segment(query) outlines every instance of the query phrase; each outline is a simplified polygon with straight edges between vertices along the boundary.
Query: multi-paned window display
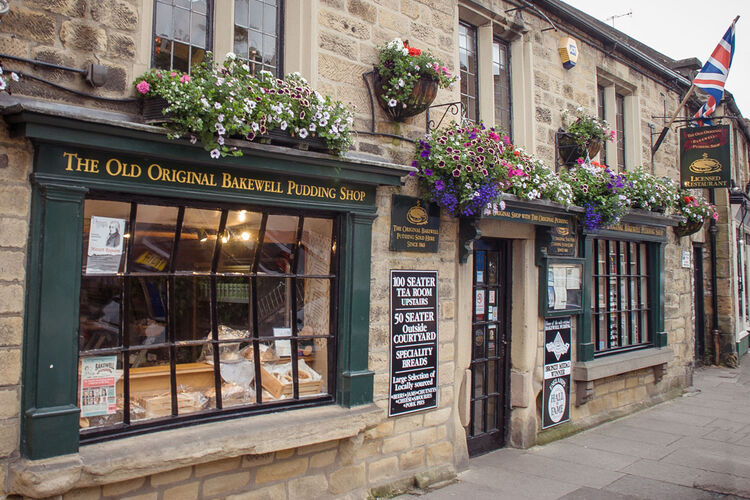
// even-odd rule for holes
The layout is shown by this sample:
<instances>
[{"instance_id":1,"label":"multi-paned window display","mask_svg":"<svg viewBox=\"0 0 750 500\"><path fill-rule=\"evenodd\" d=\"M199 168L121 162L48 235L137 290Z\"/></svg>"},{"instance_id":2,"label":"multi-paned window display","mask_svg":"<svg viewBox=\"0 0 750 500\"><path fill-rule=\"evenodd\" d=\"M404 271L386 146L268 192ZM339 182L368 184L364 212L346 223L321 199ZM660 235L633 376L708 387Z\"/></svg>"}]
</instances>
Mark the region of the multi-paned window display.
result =
<instances>
[{"instance_id":1,"label":"multi-paned window display","mask_svg":"<svg viewBox=\"0 0 750 500\"><path fill-rule=\"evenodd\" d=\"M280 60L282 38L281 34L282 0L234 0L234 52L240 57L247 60L251 71L254 75L262 70L269 71L275 75L282 75Z\"/></svg>"},{"instance_id":2,"label":"multi-paned window display","mask_svg":"<svg viewBox=\"0 0 750 500\"><path fill-rule=\"evenodd\" d=\"M227 207L86 199L84 212L79 341L79 398L82 438L117 433L128 429L159 426L186 419L220 417L225 413L255 412L272 406L332 401L335 359L336 218L327 216Z\"/></svg>"},{"instance_id":3,"label":"multi-paned window display","mask_svg":"<svg viewBox=\"0 0 750 500\"><path fill-rule=\"evenodd\" d=\"M605 354L652 345L649 322L649 278L647 262L647 244L641 242L595 239L593 243L594 260L595 264L592 303L592 322L596 354Z\"/></svg>"}]
</instances>

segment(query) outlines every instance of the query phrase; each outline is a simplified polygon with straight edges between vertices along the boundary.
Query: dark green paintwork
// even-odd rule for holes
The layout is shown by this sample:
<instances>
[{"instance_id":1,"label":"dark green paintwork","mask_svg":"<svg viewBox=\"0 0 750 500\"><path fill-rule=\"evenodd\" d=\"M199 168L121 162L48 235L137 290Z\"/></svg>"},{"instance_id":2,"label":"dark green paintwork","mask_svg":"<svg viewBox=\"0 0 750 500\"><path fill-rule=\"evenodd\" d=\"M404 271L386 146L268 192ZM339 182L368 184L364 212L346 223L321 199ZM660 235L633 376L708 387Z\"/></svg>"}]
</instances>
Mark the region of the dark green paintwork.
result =
<instances>
[{"instance_id":1,"label":"dark green paintwork","mask_svg":"<svg viewBox=\"0 0 750 500\"><path fill-rule=\"evenodd\" d=\"M593 283L593 238L589 237L581 237L579 240L582 247L582 254L584 259L583 274L584 285L582 303L583 313L579 318L577 333L577 361L589 361L594 359L594 355L595 347L592 338L592 320L591 316L592 298L592 294L591 287Z\"/></svg>"},{"instance_id":2,"label":"dark green paintwork","mask_svg":"<svg viewBox=\"0 0 750 500\"><path fill-rule=\"evenodd\" d=\"M337 403L348 407L373 402L373 373L368 370L370 278L372 224L376 214L375 189L377 185L399 185L402 171L396 168L284 151L279 148L261 148L242 157L211 160L203 150L184 141L174 142L152 132L25 112L5 117L14 135L32 138L37 152L32 180L32 209L27 270L26 314L24 331L21 453L26 458L39 459L77 452L79 443L77 392L79 299L83 216L82 203L88 189L151 196L239 203L337 212L341 214L340 275L338 311ZM366 202L333 202L312 198L281 197L267 193L207 189L194 185L186 188L179 185L137 182L132 179L60 171L59 154L63 151L86 151L96 155L151 159L199 169L223 169L239 176L253 176L271 180L304 178L321 185L353 184L367 192Z\"/></svg>"}]
</instances>

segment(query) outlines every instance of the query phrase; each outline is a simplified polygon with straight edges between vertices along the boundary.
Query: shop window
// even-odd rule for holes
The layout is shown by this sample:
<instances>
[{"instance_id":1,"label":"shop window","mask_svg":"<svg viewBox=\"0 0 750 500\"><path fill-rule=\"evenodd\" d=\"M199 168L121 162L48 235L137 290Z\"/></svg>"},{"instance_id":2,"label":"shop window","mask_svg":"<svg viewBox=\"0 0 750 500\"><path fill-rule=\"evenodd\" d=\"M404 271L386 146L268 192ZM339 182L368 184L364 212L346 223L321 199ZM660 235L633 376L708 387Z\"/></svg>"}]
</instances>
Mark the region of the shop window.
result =
<instances>
[{"instance_id":1,"label":"shop window","mask_svg":"<svg viewBox=\"0 0 750 500\"><path fill-rule=\"evenodd\" d=\"M153 67L164 69L173 69L186 72L195 64L200 63L204 60L206 51L210 49L212 18L212 0L154 0L153 47L152 59Z\"/></svg>"},{"instance_id":2,"label":"shop window","mask_svg":"<svg viewBox=\"0 0 750 500\"><path fill-rule=\"evenodd\" d=\"M650 304L652 300L650 287L652 282L647 262L648 244L639 242L602 239L593 239L593 274L591 324L595 355L602 355L645 347L652 345Z\"/></svg>"},{"instance_id":3,"label":"shop window","mask_svg":"<svg viewBox=\"0 0 750 500\"><path fill-rule=\"evenodd\" d=\"M493 42L492 66L494 89L494 114L495 126L504 131L511 132L511 91L510 68L510 55L508 42L495 38Z\"/></svg>"},{"instance_id":4,"label":"shop window","mask_svg":"<svg viewBox=\"0 0 750 500\"><path fill-rule=\"evenodd\" d=\"M605 88L601 85L597 85L597 115L600 120L606 120L606 105ZM600 157L603 159L606 159L607 153L607 140L603 141Z\"/></svg>"},{"instance_id":5,"label":"shop window","mask_svg":"<svg viewBox=\"0 0 750 500\"><path fill-rule=\"evenodd\" d=\"M269 71L275 75L281 75L281 61L282 23L282 9L281 0L234 0L234 52L240 57L248 60L252 74L263 70Z\"/></svg>"},{"instance_id":6,"label":"shop window","mask_svg":"<svg viewBox=\"0 0 750 500\"><path fill-rule=\"evenodd\" d=\"M82 442L142 429L171 426L178 422L263 411L282 406L333 402L335 363L336 224L334 218L260 210L87 199L84 204L83 251L81 274L78 401Z\"/></svg>"},{"instance_id":7,"label":"shop window","mask_svg":"<svg viewBox=\"0 0 750 500\"><path fill-rule=\"evenodd\" d=\"M464 22L459 22L459 51L460 73L460 89L461 101L466 118L475 122L479 120L478 79L477 48L477 28Z\"/></svg>"},{"instance_id":8,"label":"shop window","mask_svg":"<svg viewBox=\"0 0 750 500\"><path fill-rule=\"evenodd\" d=\"M640 135L639 124L637 117L641 115L639 101L634 86L600 70L597 79L597 111L598 117L606 120L610 129L616 132L615 141L607 146L605 140L605 146L600 154L601 161L622 172L628 168L641 163Z\"/></svg>"}]
</instances>

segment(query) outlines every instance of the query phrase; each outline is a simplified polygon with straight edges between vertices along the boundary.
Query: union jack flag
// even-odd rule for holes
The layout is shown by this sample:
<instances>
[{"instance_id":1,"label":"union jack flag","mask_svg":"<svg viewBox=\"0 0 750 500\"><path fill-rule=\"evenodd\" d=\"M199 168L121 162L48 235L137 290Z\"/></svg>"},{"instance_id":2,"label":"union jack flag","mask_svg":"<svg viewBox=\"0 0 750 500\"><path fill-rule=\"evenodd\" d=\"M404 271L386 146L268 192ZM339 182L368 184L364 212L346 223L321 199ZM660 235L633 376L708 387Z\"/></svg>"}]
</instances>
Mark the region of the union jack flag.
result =
<instances>
[{"instance_id":1,"label":"union jack flag","mask_svg":"<svg viewBox=\"0 0 750 500\"><path fill-rule=\"evenodd\" d=\"M708 93L708 99L694 115L698 126L712 125L711 121L707 119L715 110L723 95L726 81L733 57L735 46L735 30L736 18L716 47L711 55L693 81L693 85Z\"/></svg>"}]
</instances>

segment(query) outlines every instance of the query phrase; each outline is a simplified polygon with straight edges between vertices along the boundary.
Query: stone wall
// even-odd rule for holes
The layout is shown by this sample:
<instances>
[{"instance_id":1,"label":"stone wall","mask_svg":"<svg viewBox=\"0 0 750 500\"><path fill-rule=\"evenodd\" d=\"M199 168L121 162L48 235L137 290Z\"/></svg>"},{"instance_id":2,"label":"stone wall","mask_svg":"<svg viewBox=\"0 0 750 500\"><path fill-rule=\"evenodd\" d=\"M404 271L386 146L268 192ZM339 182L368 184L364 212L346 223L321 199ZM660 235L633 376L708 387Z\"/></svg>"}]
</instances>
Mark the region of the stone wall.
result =
<instances>
[{"instance_id":1,"label":"stone wall","mask_svg":"<svg viewBox=\"0 0 750 500\"><path fill-rule=\"evenodd\" d=\"M8 463L17 457L20 429L21 369L26 260L26 255L30 199L30 188L28 181L33 155L32 149L26 140L9 138L6 124L0 120L0 498L3 498L2 482L6 474Z\"/></svg>"}]
</instances>

